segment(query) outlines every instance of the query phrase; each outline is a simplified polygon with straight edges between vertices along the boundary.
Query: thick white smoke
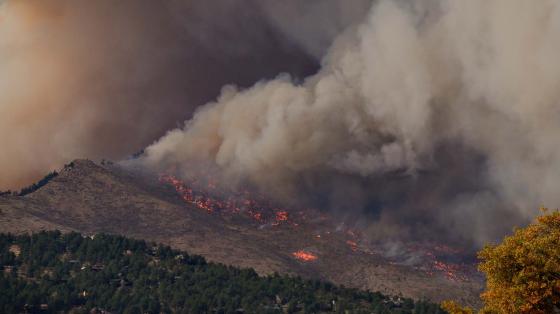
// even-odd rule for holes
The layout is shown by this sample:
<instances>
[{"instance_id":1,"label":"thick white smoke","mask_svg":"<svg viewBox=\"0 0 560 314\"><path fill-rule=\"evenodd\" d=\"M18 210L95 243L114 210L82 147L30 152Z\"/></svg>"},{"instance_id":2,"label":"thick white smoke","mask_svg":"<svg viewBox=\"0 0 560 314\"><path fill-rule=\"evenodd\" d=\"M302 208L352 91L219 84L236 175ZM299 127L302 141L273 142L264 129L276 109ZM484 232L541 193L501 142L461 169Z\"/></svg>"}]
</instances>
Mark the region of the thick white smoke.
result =
<instances>
[{"instance_id":1,"label":"thick white smoke","mask_svg":"<svg viewBox=\"0 0 560 314\"><path fill-rule=\"evenodd\" d=\"M336 207L343 207L340 198L348 197L355 207L378 202L377 223L370 228L373 234L395 236L410 233L435 232L454 233L463 238L477 242L486 241L533 215L540 204L555 207L560 203L560 139L560 62L556 59L560 52L560 1L490 0L453 1L449 0L417 1L382 0L375 4L363 22L340 34L324 59L321 71L297 85L286 74L243 90L226 85L217 101L201 107L183 129L173 130L146 150L145 162L152 165L180 166L186 173L194 161L211 160L230 177L248 180L275 195L301 197L301 193L323 191ZM324 191L325 180L333 185Z\"/></svg>"}]
</instances>

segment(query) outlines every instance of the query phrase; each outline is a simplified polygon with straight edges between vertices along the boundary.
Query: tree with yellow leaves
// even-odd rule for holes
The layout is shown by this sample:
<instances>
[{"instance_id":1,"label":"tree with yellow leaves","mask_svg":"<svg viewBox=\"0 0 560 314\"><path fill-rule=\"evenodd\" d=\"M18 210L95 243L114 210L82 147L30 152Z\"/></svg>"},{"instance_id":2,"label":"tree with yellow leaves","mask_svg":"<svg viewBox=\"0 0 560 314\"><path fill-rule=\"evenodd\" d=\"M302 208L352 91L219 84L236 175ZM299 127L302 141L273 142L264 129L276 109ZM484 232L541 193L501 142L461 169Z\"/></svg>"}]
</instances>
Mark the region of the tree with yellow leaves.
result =
<instances>
[{"instance_id":1,"label":"tree with yellow leaves","mask_svg":"<svg viewBox=\"0 0 560 314\"><path fill-rule=\"evenodd\" d=\"M487 275L486 289L481 296L485 304L480 313L522 313L541 314L560 313L560 212L556 211L549 213L547 209L542 210L546 213L539 217L531 224L525 228L516 229L513 235L506 237L500 245L487 245L478 255L482 262L478 268ZM447 301L442 303L442 307L451 314L462 314L473 313L472 309L464 308L453 302Z\"/></svg>"},{"instance_id":2,"label":"tree with yellow leaves","mask_svg":"<svg viewBox=\"0 0 560 314\"><path fill-rule=\"evenodd\" d=\"M474 312L471 308L465 307L460 306L460 305L453 301L444 301L441 303L441 307L449 313L454 314L474 314Z\"/></svg>"}]
</instances>

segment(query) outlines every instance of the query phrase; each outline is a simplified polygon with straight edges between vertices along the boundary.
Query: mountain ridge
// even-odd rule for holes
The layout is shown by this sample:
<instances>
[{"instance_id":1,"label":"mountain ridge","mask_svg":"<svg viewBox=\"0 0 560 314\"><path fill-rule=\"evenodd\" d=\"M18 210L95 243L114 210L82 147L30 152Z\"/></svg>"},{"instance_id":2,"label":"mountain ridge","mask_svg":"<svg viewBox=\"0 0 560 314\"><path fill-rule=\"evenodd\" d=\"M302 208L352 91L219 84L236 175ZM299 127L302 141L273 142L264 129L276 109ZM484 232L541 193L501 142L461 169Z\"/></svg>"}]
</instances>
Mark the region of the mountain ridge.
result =
<instances>
[{"instance_id":1,"label":"mountain ridge","mask_svg":"<svg viewBox=\"0 0 560 314\"><path fill-rule=\"evenodd\" d=\"M349 240L342 234L335 232L323 232L319 238L316 232L327 230L325 225L311 224L299 226L282 225L272 228L259 228L254 222L239 216L225 217L203 211L192 204L185 203L173 188L160 182L156 176L130 170L117 164L106 162L100 164L87 160L76 160L60 171L58 175L38 190L25 196L0 195L0 226L2 231L19 234L42 230L76 231L88 234L104 233L117 234L162 243L203 256L210 261L242 267L249 267L264 275L276 272L329 281L351 287L421 299L426 298L437 302L446 299L455 299L467 304L476 305L480 303L478 295L482 288L482 281L478 278L470 278L465 281L455 281L438 274L428 274L413 267L392 263L379 254L367 254L348 244ZM315 259L306 261L295 258L298 251L302 254L311 254Z\"/></svg>"}]
</instances>

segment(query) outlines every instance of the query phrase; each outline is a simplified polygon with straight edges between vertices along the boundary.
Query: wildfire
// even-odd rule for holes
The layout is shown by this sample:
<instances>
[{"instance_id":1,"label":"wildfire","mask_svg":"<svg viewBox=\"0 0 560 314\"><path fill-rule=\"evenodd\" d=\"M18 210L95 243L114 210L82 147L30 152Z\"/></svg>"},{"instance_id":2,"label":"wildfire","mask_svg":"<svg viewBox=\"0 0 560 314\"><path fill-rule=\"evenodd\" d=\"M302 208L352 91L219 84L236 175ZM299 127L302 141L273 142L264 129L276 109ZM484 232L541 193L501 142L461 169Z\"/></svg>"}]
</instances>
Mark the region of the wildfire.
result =
<instances>
[{"instance_id":1,"label":"wildfire","mask_svg":"<svg viewBox=\"0 0 560 314\"><path fill-rule=\"evenodd\" d=\"M346 241L346 242L352 251L356 252L358 249L358 245L355 241L349 240Z\"/></svg>"},{"instance_id":2,"label":"wildfire","mask_svg":"<svg viewBox=\"0 0 560 314\"><path fill-rule=\"evenodd\" d=\"M456 281L468 281L469 276L467 274L473 272L472 265L461 263L447 262L448 256L456 256L462 253L460 250L444 245L438 245L421 247L417 247L416 250L424 253L426 263L425 272L429 275L433 275L437 273L441 274L449 280Z\"/></svg>"},{"instance_id":3,"label":"wildfire","mask_svg":"<svg viewBox=\"0 0 560 314\"><path fill-rule=\"evenodd\" d=\"M435 260L437 261L434 261L434 269L435 269L443 273L444 276L450 280L457 281L467 281L468 279L466 276L461 273L461 265L455 264L449 264L439 261Z\"/></svg>"},{"instance_id":4,"label":"wildfire","mask_svg":"<svg viewBox=\"0 0 560 314\"><path fill-rule=\"evenodd\" d=\"M425 255L428 260L432 262L431 269L431 273L439 272L445 276L448 280L457 281L468 281L469 276L466 274L477 271L471 265L463 263L447 262L447 257L460 255L462 253L460 250L444 245L436 245L431 248L431 251L427 251Z\"/></svg>"},{"instance_id":5,"label":"wildfire","mask_svg":"<svg viewBox=\"0 0 560 314\"><path fill-rule=\"evenodd\" d=\"M276 213L276 221L288 221L289 219L289 213L285 211L281 211Z\"/></svg>"},{"instance_id":6,"label":"wildfire","mask_svg":"<svg viewBox=\"0 0 560 314\"><path fill-rule=\"evenodd\" d=\"M164 174L159 177L160 182L172 186L183 201L207 212L223 215L239 214L244 215L250 219L259 223L260 228L267 226L277 226L284 225L296 227L302 222L306 222L308 215L315 210L298 208L289 211L283 208L275 206L264 197L248 190L233 191L220 185L218 180L203 175L194 179L184 181L170 175ZM415 256L421 256L421 262L417 265L417 269L423 271L429 275L441 274L451 281L467 281L471 272L468 264L448 263L448 257L459 255L460 251L445 245L414 244L407 246L407 252ZM343 225L339 225L334 232L344 234L346 238L346 244L352 252L361 252L373 255L368 245L363 243L363 236L360 231L351 229ZM312 262L317 260L319 256L304 250L300 250L291 254L296 259L302 262ZM319 217L321 221L326 222L330 220L328 216L317 211L313 217ZM398 259L391 258L390 263L396 265L402 262ZM315 240L321 240L323 236L319 233L313 236ZM331 235L331 231L325 230L322 235L326 236ZM358 243L362 243L362 247L358 247Z\"/></svg>"},{"instance_id":7,"label":"wildfire","mask_svg":"<svg viewBox=\"0 0 560 314\"><path fill-rule=\"evenodd\" d=\"M280 224L287 223L297 227L298 223L291 221L289 212L284 209L274 207L265 200L259 200L265 197L256 196L246 190L235 193L231 191L224 191L220 189L220 185L213 179L209 178L207 184L202 183L203 181L199 179L195 179L187 182L170 175L164 174L159 177L161 183L172 185L183 201L193 205L210 213L231 214L236 214L243 213L260 223L265 223L269 222L272 226L279 226ZM299 216L303 217L302 211ZM227 198L222 196L227 194Z\"/></svg>"},{"instance_id":8,"label":"wildfire","mask_svg":"<svg viewBox=\"0 0 560 314\"><path fill-rule=\"evenodd\" d=\"M254 212L251 210L247 212L256 220L260 222L264 221L263 214L258 212Z\"/></svg>"},{"instance_id":9,"label":"wildfire","mask_svg":"<svg viewBox=\"0 0 560 314\"><path fill-rule=\"evenodd\" d=\"M318 259L319 258L315 255L309 252L303 250L299 250L299 251L292 253L293 257L303 262L312 262Z\"/></svg>"}]
</instances>

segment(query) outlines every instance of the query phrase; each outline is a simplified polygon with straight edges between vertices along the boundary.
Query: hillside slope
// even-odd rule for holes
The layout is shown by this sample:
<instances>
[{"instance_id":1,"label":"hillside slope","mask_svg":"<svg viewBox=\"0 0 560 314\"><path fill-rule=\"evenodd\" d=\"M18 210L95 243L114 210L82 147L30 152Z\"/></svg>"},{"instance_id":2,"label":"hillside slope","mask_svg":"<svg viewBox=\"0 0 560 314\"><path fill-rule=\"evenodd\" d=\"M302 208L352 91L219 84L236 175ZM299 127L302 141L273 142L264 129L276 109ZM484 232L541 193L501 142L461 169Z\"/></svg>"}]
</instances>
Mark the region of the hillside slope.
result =
<instances>
[{"instance_id":1,"label":"hillside slope","mask_svg":"<svg viewBox=\"0 0 560 314\"><path fill-rule=\"evenodd\" d=\"M204 258L164 246L119 236L100 234L89 237L74 232L62 234L58 231L36 233L31 236L27 235L13 236L0 233L0 269L4 270L0 275L0 313L103 313L107 310L112 313L318 313L337 312L399 314L423 313L428 314L444 314L437 304L409 299L387 297L381 294L339 287L328 283L275 274L267 277L258 276L253 269L242 269L206 262Z\"/></svg>"},{"instance_id":2,"label":"hillside slope","mask_svg":"<svg viewBox=\"0 0 560 314\"><path fill-rule=\"evenodd\" d=\"M366 289L392 295L401 295L418 299L425 298L436 301L454 299L466 304L478 305L478 294L482 287L481 280L475 277L456 280L442 273L432 273L391 261L374 251L361 249L346 233L336 231L324 222L317 221L300 224L282 224L272 227L265 227L241 215L224 216L204 211L192 204L184 202L173 187L161 183L157 177L132 172L111 164L102 165L86 160L77 160L60 171L59 175L38 190L23 197L10 195L0 196L0 231L15 233L57 229L64 231L77 231L88 234L110 233L167 244L173 247L206 257L210 261L243 267L251 267L261 274L276 272L326 280L351 287Z\"/></svg>"}]
</instances>

